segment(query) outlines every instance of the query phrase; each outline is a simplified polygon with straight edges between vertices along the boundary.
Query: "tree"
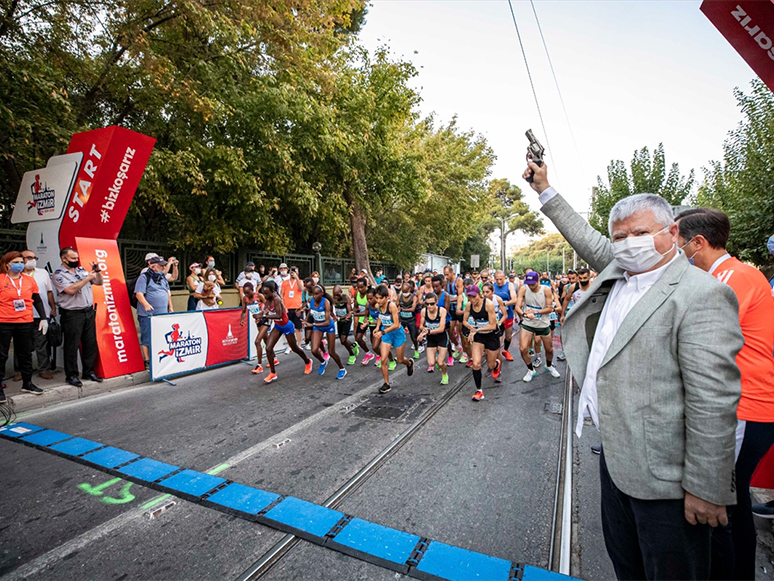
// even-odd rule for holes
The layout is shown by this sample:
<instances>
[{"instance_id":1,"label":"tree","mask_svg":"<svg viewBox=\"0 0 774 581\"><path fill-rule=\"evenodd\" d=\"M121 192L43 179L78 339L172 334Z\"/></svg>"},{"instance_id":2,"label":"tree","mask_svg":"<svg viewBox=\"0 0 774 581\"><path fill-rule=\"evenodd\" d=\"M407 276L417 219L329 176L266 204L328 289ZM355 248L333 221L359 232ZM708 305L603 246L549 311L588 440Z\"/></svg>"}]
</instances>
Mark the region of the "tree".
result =
<instances>
[{"instance_id":1,"label":"tree","mask_svg":"<svg viewBox=\"0 0 774 581\"><path fill-rule=\"evenodd\" d=\"M723 161L711 161L708 168L704 168L704 180L692 201L695 205L711 207L724 211L732 222L728 249L742 260L751 262L769 270L774 266L774 260L766 248L766 241L774 232L774 95L759 78L751 82L752 91L748 95L736 88L734 93L744 117L736 129L730 132L723 146L724 152Z\"/></svg>"},{"instance_id":2,"label":"tree","mask_svg":"<svg viewBox=\"0 0 774 581\"><path fill-rule=\"evenodd\" d=\"M562 260L563 252L565 257L565 263L569 265L568 270L572 265L573 249L560 233L552 233L532 242L525 247L518 250L512 257L516 265L517 271L523 272L527 267L537 271L545 271L548 262L550 272L554 273L561 272L564 266Z\"/></svg>"},{"instance_id":3,"label":"tree","mask_svg":"<svg viewBox=\"0 0 774 581\"><path fill-rule=\"evenodd\" d=\"M489 186L490 192L496 200L493 216L496 224L496 228L500 230L501 246L500 259L500 267L504 269L503 258L507 251L507 236L516 231L521 231L529 236L543 233L543 225L542 220L537 213L530 210L528 205L523 200L523 195L521 189L513 185L506 179L494 179Z\"/></svg>"},{"instance_id":4,"label":"tree","mask_svg":"<svg viewBox=\"0 0 774 581\"><path fill-rule=\"evenodd\" d=\"M672 205L679 205L690 195L694 180L694 170L690 170L688 176L681 176L678 163L673 163L667 174L663 143L660 143L653 153L652 161L647 146L635 152L630 165L631 173L627 170L624 162L620 160L612 160L608 167L608 184L603 183L602 177L598 175L598 186L593 190L589 218L589 223L604 235L608 235L608 220L610 212L615 204L622 199L631 195L641 193L653 193L661 195Z\"/></svg>"}]
</instances>

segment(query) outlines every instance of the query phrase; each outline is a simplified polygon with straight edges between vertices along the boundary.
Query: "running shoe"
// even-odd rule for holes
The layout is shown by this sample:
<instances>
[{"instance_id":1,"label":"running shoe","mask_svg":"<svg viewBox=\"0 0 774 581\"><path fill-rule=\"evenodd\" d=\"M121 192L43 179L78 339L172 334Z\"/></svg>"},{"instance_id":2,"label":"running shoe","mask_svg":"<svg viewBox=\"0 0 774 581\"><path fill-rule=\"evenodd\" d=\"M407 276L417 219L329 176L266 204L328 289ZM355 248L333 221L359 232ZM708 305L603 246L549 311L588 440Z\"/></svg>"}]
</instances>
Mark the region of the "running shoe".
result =
<instances>
[{"instance_id":1,"label":"running shoe","mask_svg":"<svg viewBox=\"0 0 774 581\"><path fill-rule=\"evenodd\" d=\"M440 384L443 385L448 385L449 381L448 376L448 374L443 374L442 377Z\"/></svg>"},{"instance_id":2,"label":"running shoe","mask_svg":"<svg viewBox=\"0 0 774 581\"><path fill-rule=\"evenodd\" d=\"M472 360L468 360L465 366L467 368L472 368Z\"/></svg>"},{"instance_id":3,"label":"running shoe","mask_svg":"<svg viewBox=\"0 0 774 581\"><path fill-rule=\"evenodd\" d=\"M354 355L349 356L348 361L348 365L354 365L356 362L356 354L352 354Z\"/></svg>"},{"instance_id":4,"label":"running shoe","mask_svg":"<svg viewBox=\"0 0 774 581\"><path fill-rule=\"evenodd\" d=\"M452 355L449 355L447 359L447 366L450 367L454 365L454 359Z\"/></svg>"},{"instance_id":5,"label":"running shoe","mask_svg":"<svg viewBox=\"0 0 774 581\"><path fill-rule=\"evenodd\" d=\"M545 366L545 369L555 378L560 378L561 376L557 369L552 365L553 366Z\"/></svg>"},{"instance_id":6,"label":"running shoe","mask_svg":"<svg viewBox=\"0 0 774 581\"><path fill-rule=\"evenodd\" d=\"M385 394L391 391L391 387L389 384L385 383L378 390L380 394Z\"/></svg>"},{"instance_id":7,"label":"running shoe","mask_svg":"<svg viewBox=\"0 0 774 581\"><path fill-rule=\"evenodd\" d=\"M328 362L330 356L329 353L325 352L327 353L323 353L323 358L326 363Z\"/></svg>"},{"instance_id":8,"label":"running shoe","mask_svg":"<svg viewBox=\"0 0 774 581\"><path fill-rule=\"evenodd\" d=\"M375 361L374 366L379 367L381 366L381 356L379 355L377 355L375 359Z\"/></svg>"},{"instance_id":9,"label":"running shoe","mask_svg":"<svg viewBox=\"0 0 774 581\"><path fill-rule=\"evenodd\" d=\"M528 370L526 374L523 378L524 383L525 382L529 382L533 379L532 378L536 376L537 372L536 370Z\"/></svg>"},{"instance_id":10,"label":"running shoe","mask_svg":"<svg viewBox=\"0 0 774 581\"><path fill-rule=\"evenodd\" d=\"M250 372L254 374L259 374L263 373L263 369L264 370L262 365L259 364L255 366L255 368Z\"/></svg>"},{"instance_id":11,"label":"running shoe","mask_svg":"<svg viewBox=\"0 0 774 581\"><path fill-rule=\"evenodd\" d=\"M541 365L542 363L542 359L540 354L535 355L534 366L537 367Z\"/></svg>"},{"instance_id":12,"label":"running shoe","mask_svg":"<svg viewBox=\"0 0 774 581\"><path fill-rule=\"evenodd\" d=\"M304 342L302 346L303 348L304 349L308 351L311 350L311 346L309 342Z\"/></svg>"},{"instance_id":13,"label":"running shoe","mask_svg":"<svg viewBox=\"0 0 774 581\"><path fill-rule=\"evenodd\" d=\"M563 351L562 351L557 355L557 359L561 361L567 360L566 359L566 357Z\"/></svg>"},{"instance_id":14,"label":"running shoe","mask_svg":"<svg viewBox=\"0 0 774 581\"><path fill-rule=\"evenodd\" d=\"M305 365L305 369L304 373L307 375L311 373L313 364L311 358Z\"/></svg>"},{"instance_id":15,"label":"running shoe","mask_svg":"<svg viewBox=\"0 0 774 581\"><path fill-rule=\"evenodd\" d=\"M30 382L22 387L20 391L30 393L37 395L43 395L43 390L37 386Z\"/></svg>"},{"instance_id":16,"label":"running shoe","mask_svg":"<svg viewBox=\"0 0 774 581\"><path fill-rule=\"evenodd\" d=\"M492 377L496 380L499 379L501 371L501 364L499 360L497 360L495 369L494 369L492 373Z\"/></svg>"},{"instance_id":17,"label":"running shoe","mask_svg":"<svg viewBox=\"0 0 774 581\"><path fill-rule=\"evenodd\" d=\"M415 349L414 352L414 359L419 359L420 357L420 351L417 349Z\"/></svg>"},{"instance_id":18,"label":"running shoe","mask_svg":"<svg viewBox=\"0 0 774 581\"><path fill-rule=\"evenodd\" d=\"M278 379L276 373L271 373L271 372L264 378L264 382L268 384Z\"/></svg>"},{"instance_id":19,"label":"running shoe","mask_svg":"<svg viewBox=\"0 0 774 581\"><path fill-rule=\"evenodd\" d=\"M354 355L356 358L359 354L359 347L357 343L355 343L353 347Z\"/></svg>"},{"instance_id":20,"label":"running shoe","mask_svg":"<svg viewBox=\"0 0 774 581\"><path fill-rule=\"evenodd\" d=\"M428 366L427 371L429 373L433 373L435 370L434 366Z\"/></svg>"},{"instance_id":21,"label":"running shoe","mask_svg":"<svg viewBox=\"0 0 774 581\"><path fill-rule=\"evenodd\" d=\"M502 382L502 380L500 376L493 378L495 383L499 383L498 384Z\"/></svg>"},{"instance_id":22,"label":"running shoe","mask_svg":"<svg viewBox=\"0 0 774 581\"><path fill-rule=\"evenodd\" d=\"M321 376L324 374L327 367L328 362L326 358L322 363L319 364L318 369L318 375Z\"/></svg>"},{"instance_id":23,"label":"running shoe","mask_svg":"<svg viewBox=\"0 0 774 581\"><path fill-rule=\"evenodd\" d=\"M276 366L279 365L280 361L275 357L274 361L274 365Z\"/></svg>"},{"instance_id":24,"label":"running shoe","mask_svg":"<svg viewBox=\"0 0 774 581\"><path fill-rule=\"evenodd\" d=\"M414 364L413 360L410 359L408 360L409 364L407 370L407 374L408 376L412 376L414 371ZM393 363L395 362L390 362Z\"/></svg>"},{"instance_id":25,"label":"running shoe","mask_svg":"<svg viewBox=\"0 0 774 581\"><path fill-rule=\"evenodd\" d=\"M534 350L533 348L529 348L529 355L531 356L535 354Z\"/></svg>"},{"instance_id":26,"label":"running shoe","mask_svg":"<svg viewBox=\"0 0 774 581\"><path fill-rule=\"evenodd\" d=\"M424 352L425 351L425 347L424 344L421 344L419 347L419 352L420 354Z\"/></svg>"},{"instance_id":27,"label":"running shoe","mask_svg":"<svg viewBox=\"0 0 774 581\"><path fill-rule=\"evenodd\" d=\"M456 348L453 351L452 356L454 359L458 359L460 356L462 352L460 349Z\"/></svg>"},{"instance_id":28,"label":"running shoe","mask_svg":"<svg viewBox=\"0 0 774 581\"><path fill-rule=\"evenodd\" d=\"M465 364L468 362L468 358L466 353L462 352L459 361L460 364Z\"/></svg>"},{"instance_id":29,"label":"running shoe","mask_svg":"<svg viewBox=\"0 0 774 581\"><path fill-rule=\"evenodd\" d=\"M347 374L347 370L344 368L343 368L338 371L336 379L339 380L343 379Z\"/></svg>"},{"instance_id":30,"label":"running shoe","mask_svg":"<svg viewBox=\"0 0 774 581\"><path fill-rule=\"evenodd\" d=\"M364 357L362 361L362 365L368 365L374 357L374 353L368 352Z\"/></svg>"},{"instance_id":31,"label":"running shoe","mask_svg":"<svg viewBox=\"0 0 774 581\"><path fill-rule=\"evenodd\" d=\"M389 371L393 371L396 369L397 363L395 360L391 360L393 361L389 361L388 365L388 369Z\"/></svg>"},{"instance_id":32,"label":"running shoe","mask_svg":"<svg viewBox=\"0 0 774 581\"><path fill-rule=\"evenodd\" d=\"M482 390L477 390L473 396L472 399L474 401L480 401L484 399L485 399L485 397Z\"/></svg>"},{"instance_id":33,"label":"running shoe","mask_svg":"<svg viewBox=\"0 0 774 581\"><path fill-rule=\"evenodd\" d=\"M503 356L507 361L512 362L514 359L510 352L507 350L503 350L502 354Z\"/></svg>"}]
</instances>

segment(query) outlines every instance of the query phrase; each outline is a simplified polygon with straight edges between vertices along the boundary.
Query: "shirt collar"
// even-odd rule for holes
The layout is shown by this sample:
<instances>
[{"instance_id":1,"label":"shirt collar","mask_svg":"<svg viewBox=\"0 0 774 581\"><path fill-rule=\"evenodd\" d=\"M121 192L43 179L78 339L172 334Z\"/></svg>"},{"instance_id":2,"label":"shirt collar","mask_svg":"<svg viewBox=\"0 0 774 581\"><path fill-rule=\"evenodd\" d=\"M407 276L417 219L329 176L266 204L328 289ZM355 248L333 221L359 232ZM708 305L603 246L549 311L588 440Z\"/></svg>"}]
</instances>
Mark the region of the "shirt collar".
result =
<instances>
[{"instance_id":1,"label":"shirt collar","mask_svg":"<svg viewBox=\"0 0 774 581\"><path fill-rule=\"evenodd\" d=\"M673 258L669 262L655 270L635 275L631 275L627 272L624 272L624 279L628 285L631 281L635 284L638 291L646 290L655 284L661 277L667 268L681 255L678 251Z\"/></svg>"},{"instance_id":2,"label":"shirt collar","mask_svg":"<svg viewBox=\"0 0 774 581\"><path fill-rule=\"evenodd\" d=\"M723 262L731 257L730 253L725 253L725 254L717 259L713 264L709 270L708 273L712 275L715 271L720 265Z\"/></svg>"}]
</instances>

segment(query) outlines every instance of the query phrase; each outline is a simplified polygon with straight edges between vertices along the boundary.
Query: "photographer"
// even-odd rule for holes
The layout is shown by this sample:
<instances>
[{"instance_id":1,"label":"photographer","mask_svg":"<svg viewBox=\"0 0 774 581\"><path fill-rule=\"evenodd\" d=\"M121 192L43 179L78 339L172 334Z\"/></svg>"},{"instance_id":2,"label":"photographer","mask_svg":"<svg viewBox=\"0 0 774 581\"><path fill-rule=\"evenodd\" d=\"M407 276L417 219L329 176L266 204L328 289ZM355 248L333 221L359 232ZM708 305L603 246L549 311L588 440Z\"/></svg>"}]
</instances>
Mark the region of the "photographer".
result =
<instances>
[{"instance_id":1,"label":"photographer","mask_svg":"<svg viewBox=\"0 0 774 581\"><path fill-rule=\"evenodd\" d=\"M96 336L95 313L91 284L103 285L103 277L96 263L91 263L91 273L80 266L78 251L67 246L60 251L62 265L54 272L53 282L58 294L60 309L61 324L63 335L64 365L67 383L80 388L83 384L78 377L77 357L80 345L83 378L98 382L103 381L94 371L94 364L98 349Z\"/></svg>"}]
</instances>

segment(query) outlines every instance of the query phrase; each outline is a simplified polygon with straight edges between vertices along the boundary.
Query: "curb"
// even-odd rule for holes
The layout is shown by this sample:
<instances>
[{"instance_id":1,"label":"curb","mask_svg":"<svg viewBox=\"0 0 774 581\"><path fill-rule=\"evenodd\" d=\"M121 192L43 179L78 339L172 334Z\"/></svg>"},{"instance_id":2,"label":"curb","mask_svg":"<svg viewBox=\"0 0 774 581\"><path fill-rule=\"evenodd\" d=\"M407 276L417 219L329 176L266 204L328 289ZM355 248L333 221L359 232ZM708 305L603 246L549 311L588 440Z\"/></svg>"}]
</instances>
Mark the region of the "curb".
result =
<instances>
[{"instance_id":1,"label":"curb","mask_svg":"<svg viewBox=\"0 0 774 581\"><path fill-rule=\"evenodd\" d=\"M84 380L83 387L79 388L68 384L63 384L45 388L43 394L39 395L25 393L13 394L8 394L8 398L12 400L17 413L43 408L60 403L67 402L131 387L150 382L150 375L148 371L143 371L132 374L111 378L107 378L101 383Z\"/></svg>"}]
</instances>

